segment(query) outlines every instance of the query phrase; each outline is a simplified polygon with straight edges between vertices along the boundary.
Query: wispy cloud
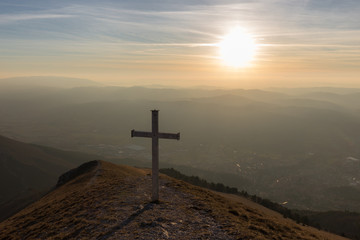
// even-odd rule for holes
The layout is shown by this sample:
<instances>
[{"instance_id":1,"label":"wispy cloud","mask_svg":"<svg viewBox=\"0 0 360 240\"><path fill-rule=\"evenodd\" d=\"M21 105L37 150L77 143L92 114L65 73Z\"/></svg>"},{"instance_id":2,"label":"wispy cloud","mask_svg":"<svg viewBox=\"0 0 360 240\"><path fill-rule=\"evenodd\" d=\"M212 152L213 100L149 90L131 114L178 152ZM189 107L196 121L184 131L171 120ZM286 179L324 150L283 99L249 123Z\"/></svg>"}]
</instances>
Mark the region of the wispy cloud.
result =
<instances>
[{"instance_id":1,"label":"wispy cloud","mask_svg":"<svg viewBox=\"0 0 360 240\"><path fill-rule=\"evenodd\" d=\"M70 15L60 14L0 14L0 24L10 23L18 21L32 20L45 19L50 19L67 18L74 17Z\"/></svg>"}]
</instances>

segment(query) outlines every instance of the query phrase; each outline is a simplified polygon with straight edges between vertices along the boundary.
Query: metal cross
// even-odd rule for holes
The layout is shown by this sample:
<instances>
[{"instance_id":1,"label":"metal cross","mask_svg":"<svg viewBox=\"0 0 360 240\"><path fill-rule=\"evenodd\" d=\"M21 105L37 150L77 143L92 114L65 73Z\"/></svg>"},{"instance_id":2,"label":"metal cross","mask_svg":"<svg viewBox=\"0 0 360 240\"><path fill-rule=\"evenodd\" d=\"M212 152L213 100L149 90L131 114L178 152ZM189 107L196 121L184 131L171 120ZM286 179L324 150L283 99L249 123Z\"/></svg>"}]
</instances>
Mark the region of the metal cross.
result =
<instances>
[{"instance_id":1,"label":"metal cross","mask_svg":"<svg viewBox=\"0 0 360 240\"><path fill-rule=\"evenodd\" d=\"M156 203L159 199L159 183L158 179L159 171L159 138L168 139L175 139L180 140L180 133L175 134L171 133L160 133L159 131L158 110L152 110L152 132L137 131L133 130L131 132L131 137L141 137L152 138L152 201Z\"/></svg>"}]
</instances>

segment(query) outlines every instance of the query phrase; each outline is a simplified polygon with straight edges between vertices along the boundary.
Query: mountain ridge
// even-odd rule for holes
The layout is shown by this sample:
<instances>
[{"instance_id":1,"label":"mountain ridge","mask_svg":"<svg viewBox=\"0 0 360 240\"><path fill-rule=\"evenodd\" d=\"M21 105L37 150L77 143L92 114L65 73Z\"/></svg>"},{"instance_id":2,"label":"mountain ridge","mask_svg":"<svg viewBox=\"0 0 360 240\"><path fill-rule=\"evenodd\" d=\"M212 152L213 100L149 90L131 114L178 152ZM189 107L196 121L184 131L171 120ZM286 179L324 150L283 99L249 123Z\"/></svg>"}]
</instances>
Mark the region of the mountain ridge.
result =
<instances>
[{"instance_id":1,"label":"mountain ridge","mask_svg":"<svg viewBox=\"0 0 360 240\"><path fill-rule=\"evenodd\" d=\"M151 183L150 170L112 164L104 161L93 161L85 164L72 171L71 177L41 199L0 224L1 232L0 239L71 239L75 238L102 239L247 239L346 239L341 237L296 224L290 220L267 213L258 208L245 203L239 198L235 201L214 192L160 174L160 203L156 204L150 201Z\"/></svg>"}]
</instances>

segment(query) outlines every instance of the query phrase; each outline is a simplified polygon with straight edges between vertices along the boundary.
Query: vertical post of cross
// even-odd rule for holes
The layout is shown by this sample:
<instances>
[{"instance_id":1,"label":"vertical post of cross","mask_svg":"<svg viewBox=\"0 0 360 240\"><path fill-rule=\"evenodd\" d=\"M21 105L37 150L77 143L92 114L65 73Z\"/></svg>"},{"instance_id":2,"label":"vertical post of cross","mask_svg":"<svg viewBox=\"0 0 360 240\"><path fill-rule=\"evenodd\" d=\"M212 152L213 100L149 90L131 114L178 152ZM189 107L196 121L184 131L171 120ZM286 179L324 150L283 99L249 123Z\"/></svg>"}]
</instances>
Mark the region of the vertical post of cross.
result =
<instances>
[{"instance_id":1,"label":"vertical post of cross","mask_svg":"<svg viewBox=\"0 0 360 240\"><path fill-rule=\"evenodd\" d=\"M159 182L158 184L159 178L158 179L159 174L159 137L158 135L159 131L158 110L152 110L152 201L155 202L159 200Z\"/></svg>"},{"instance_id":2,"label":"vertical post of cross","mask_svg":"<svg viewBox=\"0 0 360 240\"><path fill-rule=\"evenodd\" d=\"M159 139L173 139L180 140L180 133L167 133L159 132L159 111L157 110L152 110L152 130L151 132L131 130L131 137L139 137L152 138L152 201L154 202L158 202L159 200Z\"/></svg>"}]
</instances>

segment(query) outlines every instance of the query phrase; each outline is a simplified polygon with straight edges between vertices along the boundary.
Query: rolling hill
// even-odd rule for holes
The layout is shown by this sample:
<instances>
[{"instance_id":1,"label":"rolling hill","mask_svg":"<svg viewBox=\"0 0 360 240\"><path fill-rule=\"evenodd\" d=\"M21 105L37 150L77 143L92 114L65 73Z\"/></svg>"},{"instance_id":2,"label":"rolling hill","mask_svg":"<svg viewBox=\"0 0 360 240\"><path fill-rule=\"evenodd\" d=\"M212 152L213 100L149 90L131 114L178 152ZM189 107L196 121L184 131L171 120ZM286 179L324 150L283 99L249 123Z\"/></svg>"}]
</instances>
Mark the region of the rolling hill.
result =
<instances>
[{"instance_id":1,"label":"rolling hill","mask_svg":"<svg viewBox=\"0 0 360 240\"><path fill-rule=\"evenodd\" d=\"M150 170L117 165L102 161L90 161L62 175L55 189L39 200L8 219L0 223L0 239L7 239L344 239L344 238L297 224L288 219L284 219L280 215L240 197L232 195L219 194L163 175L160 176L160 203L150 203L150 189L151 183Z\"/></svg>"}]
</instances>

